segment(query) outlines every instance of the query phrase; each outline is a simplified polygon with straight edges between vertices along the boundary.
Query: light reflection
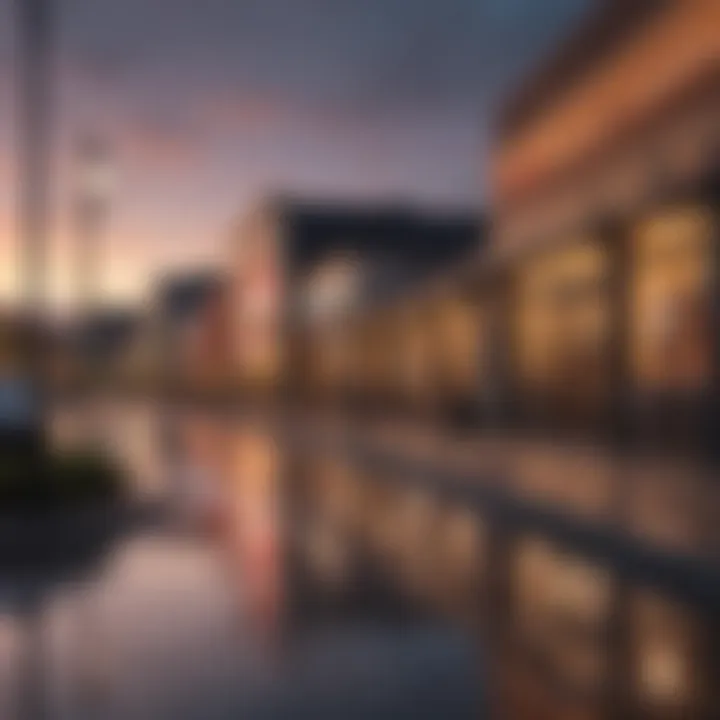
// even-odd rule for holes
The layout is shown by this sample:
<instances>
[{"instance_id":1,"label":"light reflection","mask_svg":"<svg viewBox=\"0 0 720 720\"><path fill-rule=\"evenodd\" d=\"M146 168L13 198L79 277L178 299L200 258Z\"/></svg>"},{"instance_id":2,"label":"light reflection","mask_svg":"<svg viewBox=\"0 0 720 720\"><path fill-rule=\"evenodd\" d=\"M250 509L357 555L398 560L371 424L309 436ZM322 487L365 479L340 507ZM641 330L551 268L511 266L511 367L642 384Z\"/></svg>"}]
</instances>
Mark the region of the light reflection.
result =
<instances>
[{"instance_id":1,"label":"light reflection","mask_svg":"<svg viewBox=\"0 0 720 720\"><path fill-rule=\"evenodd\" d=\"M281 541L279 522L279 487L281 468L281 458L273 437L251 429L242 429L233 437L234 445L232 460L232 511L230 532L233 554L237 553L239 590L242 594L244 607L251 627L271 646L278 641L283 609Z\"/></svg>"}]
</instances>

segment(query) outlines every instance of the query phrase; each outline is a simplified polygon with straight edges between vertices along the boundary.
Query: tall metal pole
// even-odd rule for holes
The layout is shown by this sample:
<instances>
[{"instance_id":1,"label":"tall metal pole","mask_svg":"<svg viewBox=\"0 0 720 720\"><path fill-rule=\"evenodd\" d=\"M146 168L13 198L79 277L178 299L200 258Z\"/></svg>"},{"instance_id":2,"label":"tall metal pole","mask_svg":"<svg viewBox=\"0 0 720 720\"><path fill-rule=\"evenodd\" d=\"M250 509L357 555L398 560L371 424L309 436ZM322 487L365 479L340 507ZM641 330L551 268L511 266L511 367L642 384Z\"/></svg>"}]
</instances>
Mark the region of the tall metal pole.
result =
<instances>
[{"instance_id":1,"label":"tall metal pole","mask_svg":"<svg viewBox=\"0 0 720 720\"><path fill-rule=\"evenodd\" d=\"M48 202L49 172L50 168L51 100L53 52L53 17L52 0L15 0L17 18L19 59L17 80L19 147L20 155L19 218L22 260L23 295L31 314L39 313L45 298L45 285L47 266Z\"/></svg>"},{"instance_id":2,"label":"tall metal pole","mask_svg":"<svg viewBox=\"0 0 720 720\"><path fill-rule=\"evenodd\" d=\"M76 199L76 231L77 235L76 276L80 322L89 320L98 300L100 264L100 243L102 231L108 214L111 176L110 171L110 154L106 141L99 134L85 134L80 139L77 149L77 169L78 193Z\"/></svg>"},{"instance_id":3,"label":"tall metal pole","mask_svg":"<svg viewBox=\"0 0 720 720\"><path fill-rule=\"evenodd\" d=\"M101 235L108 213L112 178L111 174L109 149L105 139L96 133L88 133L81 136L77 149L77 191L75 207L76 233L76 262L77 318L81 344L81 359L79 368L88 381L92 381L97 369L96 362L99 358L95 356L96 348L92 347L93 319L99 297L99 274L101 269L100 244Z\"/></svg>"},{"instance_id":4,"label":"tall metal pole","mask_svg":"<svg viewBox=\"0 0 720 720\"><path fill-rule=\"evenodd\" d=\"M16 80L19 166L18 201L18 228L19 232L21 295L29 326L23 334L21 349L24 377L22 381L32 419L28 438L33 446L39 449L44 442L44 371L45 367L42 328L47 268L48 212L52 118L53 56L53 0L15 0L18 56ZM36 474L41 480L42 470L39 464ZM32 457L39 457L41 453L33 452Z\"/></svg>"}]
</instances>

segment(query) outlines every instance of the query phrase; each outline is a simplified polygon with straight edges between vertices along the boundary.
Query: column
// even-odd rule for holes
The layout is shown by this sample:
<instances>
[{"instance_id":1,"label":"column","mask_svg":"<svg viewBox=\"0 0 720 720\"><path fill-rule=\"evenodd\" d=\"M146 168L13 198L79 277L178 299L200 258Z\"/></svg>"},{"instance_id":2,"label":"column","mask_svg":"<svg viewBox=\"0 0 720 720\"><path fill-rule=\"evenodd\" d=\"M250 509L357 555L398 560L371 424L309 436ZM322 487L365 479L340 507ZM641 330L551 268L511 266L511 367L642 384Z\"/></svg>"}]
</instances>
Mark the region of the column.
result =
<instances>
[{"instance_id":1,"label":"column","mask_svg":"<svg viewBox=\"0 0 720 720\"><path fill-rule=\"evenodd\" d=\"M489 279L487 291L488 305L487 357L487 371L485 387L481 388L484 424L492 428L506 427L514 422L516 417L515 399L513 389L514 344L512 338L512 330L514 319L512 276L507 268L497 272Z\"/></svg>"},{"instance_id":2,"label":"column","mask_svg":"<svg viewBox=\"0 0 720 720\"><path fill-rule=\"evenodd\" d=\"M631 323L631 307L630 294L632 278L631 253L627 228L619 223L606 221L600 224L600 233L608 256L609 274L607 291L608 295L610 319L609 319L610 331L607 343L607 383L608 389L606 431L608 440L612 449L621 452L626 450L631 440L632 386L629 363Z\"/></svg>"},{"instance_id":3,"label":"column","mask_svg":"<svg viewBox=\"0 0 720 720\"><path fill-rule=\"evenodd\" d=\"M720 462L720 407L720 165L708 177L703 188L703 199L713 210L713 230L711 287L709 295L711 304L710 322L712 362L712 375L709 381L708 406L703 429L703 445L709 461L714 465Z\"/></svg>"}]
</instances>

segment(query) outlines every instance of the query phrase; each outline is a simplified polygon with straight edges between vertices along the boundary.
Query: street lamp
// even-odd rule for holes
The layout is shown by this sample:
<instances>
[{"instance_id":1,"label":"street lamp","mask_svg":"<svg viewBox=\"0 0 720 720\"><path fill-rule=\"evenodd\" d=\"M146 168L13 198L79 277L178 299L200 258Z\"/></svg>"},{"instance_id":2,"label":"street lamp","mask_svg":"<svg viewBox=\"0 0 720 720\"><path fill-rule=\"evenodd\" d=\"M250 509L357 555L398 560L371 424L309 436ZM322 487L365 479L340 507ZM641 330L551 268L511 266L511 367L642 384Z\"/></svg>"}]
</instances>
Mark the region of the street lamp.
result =
<instances>
[{"instance_id":1,"label":"street lamp","mask_svg":"<svg viewBox=\"0 0 720 720\"><path fill-rule=\"evenodd\" d=\"M48 225L48 204L50 173L52 106L52 85L54 81L54 9L52 0L16 0L15 5L18 36L17 90L19 169L19 224L24 265L22 269L25 297L30 315L39 314L44 299Z\"/></svg>"},{"instance_id":2,"label":"street lamp","mask_svg":"<svg viewBox=\"0 0 720 720\"><path fill-rule=\"evenodd\" d=\"M99 245L101 233L108 214L110 199L114 186L114 176L108 146L100 136L95 134L88 134L83 136L77 146L76 166L76 226L78 246L76 260L78 302L80 313L88 319L93 305L97 300L97 281L100 269Z\"/></svg>"},{"instance_id":3,"label":"street lamp","mask_svg":"<svg viewBox=\"0 0 720 720\"><path fill-rule=\"evenodd\" d=\"M44 310L48 227L48 203L50 176L53 66L54 54L54 9L52 0L16 0L15 7L18 41L18 60L16 68L19 188L18 193L18 224L22 263L20 270L26 323L21 321L19 337L15 339L20 349L21 363L14 362L12 370L3 369L0 375L0 448L17 450L22 447L28 458L36 458L44 438L43 428L44 394L44 353L41 344L41 315Z\"/></svg>"}]
</instances>

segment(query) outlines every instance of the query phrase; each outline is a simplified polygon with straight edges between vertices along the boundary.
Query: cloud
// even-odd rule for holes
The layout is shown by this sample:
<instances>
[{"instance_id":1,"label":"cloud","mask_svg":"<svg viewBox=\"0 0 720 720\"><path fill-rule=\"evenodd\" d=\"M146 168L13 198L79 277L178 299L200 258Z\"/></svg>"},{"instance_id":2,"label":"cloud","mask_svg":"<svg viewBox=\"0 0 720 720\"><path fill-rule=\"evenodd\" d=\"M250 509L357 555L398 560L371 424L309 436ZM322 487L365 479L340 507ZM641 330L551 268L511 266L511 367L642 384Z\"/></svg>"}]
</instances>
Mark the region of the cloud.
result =
<instances>
[{"instance_id":1,"label":"cloud","mask_svg":"<svg viewBox=\"0 0 720 720\"><path fill-rule=\"evenodd\" d=\"M254 133L268 129L288 116L288 109L279 100L268 95L247 93L231 93L225 92L212 96L204 101L200 113L200 122L208 133L228 130L232 131L237 130Z\"/></svg>"},{"instance_id":2,"label":"cloud","mask_svg":"<svg viewBox=\"0 0 720 720\"><path fill-rule=\"evenodd\" d=\"M125 112L125 119L116 116L114 133L119 162L152 173L176 173L196 169L211 150L216 139L220 137L240 137L254 140L269 133L291 115L291 110L269 96L224 92L199 94L190 108L174 116L171 108L154 107Z\"/></svg>"},{"instance_id":3,"label":"cloud","mask_svg":"<svg viewBox=\"0 0 720 720\"><path fill-rule=\"evenodd\" d=\"M188 171L202 162L203 138L198 129L184 124L160 119L136 119L121 126L115 137L115 151L121 164L156 174L157 173Z\"/></svg>"},{"instance_id":4,"label":"cloud","mask_svg":"<svg viewBox=\"0 0 720 720\"><path fill-rule=\"evenodd\" d=\"M246 91L261 87L292 99L349 104L356 108L398 105L417 108L467 102L468 97L486 98L489 85L495 88L528 64L564 24L593 0L363 0L264 0L260 2L228 2L224 0L203 0L201 12L197 0L124 0L94 0L93 4L76 1L70 40L94 56L100 52L122 63L128 75L145 84L160 83L157 90L167 93L171 83L181 95L199 85L217 84Z\"/></svg>"}]
</instances>

